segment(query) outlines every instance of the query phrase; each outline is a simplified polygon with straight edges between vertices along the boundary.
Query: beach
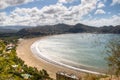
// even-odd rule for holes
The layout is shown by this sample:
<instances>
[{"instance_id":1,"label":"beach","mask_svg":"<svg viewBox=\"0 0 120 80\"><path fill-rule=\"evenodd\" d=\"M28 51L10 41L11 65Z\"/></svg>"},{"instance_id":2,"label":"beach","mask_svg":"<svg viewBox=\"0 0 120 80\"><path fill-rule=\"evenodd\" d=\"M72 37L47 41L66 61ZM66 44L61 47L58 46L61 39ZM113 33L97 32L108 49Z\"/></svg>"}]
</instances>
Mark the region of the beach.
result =
<instances>
[{"instance_id":1,"label":"beach","mask_svg":"<svg viewBox=\"0 0 120 80\"><path fill-rule=\"evenodd\" d=\"M67 74L72 74L72 73L76 75L78 76L76 77L81 77L85 75L85 73L89 73L98 74L95 72L89 71L87 70L79 69L79 71L73 68L69 68L71 67L65 65L65 66L58 64L54 63L56 62L53 63L48 60L45 59L41 57L41 58L36 55L34 55L32 50L31 49L31 45L35 42L40 40L41 39L46 38L44 37L40 37L36 38L26 39L19 40L18 46L17 47L17 51L16 49L17 53L17 56L22 59L25 63L26 64L29 66L35 67L39 70L46 69L44 70L48 70L47 71L50 76L51 77L55 79L56 77L56 73L60 71L65 72L69 73Z\"/></svg>"},{"instance_id":2,"label":"beach","mask_svg":"<svg viewBox=\"0 0 120 80\"><path fill-rule=\"evenodd\" d=\"M36 41L41 39L41 37L37 38L25 39L19 41L16 51L17 52L17 56L22 59L25 63L26 64L29 66L35 67L39 70L46 69L44 70L48 70L47 71L50 76L51 77L55 79L56 75L57 72L60 71L64 71L70 74L74 73L76 75L79 77L82 75L84 75L84 73L79 72L65 67L56 65L54 64L48 63L50 62L45 61L42 59L38 58L34 55L33 54L30 49L31 45Z\"/></svg>"}]
</instances>

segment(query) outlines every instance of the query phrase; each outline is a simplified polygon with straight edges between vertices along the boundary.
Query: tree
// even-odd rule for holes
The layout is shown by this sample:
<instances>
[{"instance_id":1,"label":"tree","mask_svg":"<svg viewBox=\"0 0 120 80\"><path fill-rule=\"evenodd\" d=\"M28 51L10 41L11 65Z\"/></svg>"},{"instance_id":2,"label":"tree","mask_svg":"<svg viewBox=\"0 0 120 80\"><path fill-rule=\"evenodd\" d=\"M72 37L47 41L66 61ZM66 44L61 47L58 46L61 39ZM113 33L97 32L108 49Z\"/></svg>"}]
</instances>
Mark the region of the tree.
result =
<instances>
[{"instance_id":1,"label":"tree","mask_svg":"<svg viewBox=\"0 0 120 80\"><path fill-rule=\"evenodd\" d=\"M106 59L108 63L108 65L110 69L111 74L113 74L117 76L119 79L120 75L120 40L115 40L111 42L110 42L107 49L107 53L108 57L107 55Z\"/></svg>"},{"instance_id":2,"label":"tree","mask_svg":"<svg viewBox=\"0 0 120 80\"><path fill-rule=\"evenodd\" d=\"M30 67L25 64L24 65L24 61L21 59L17 57L16 52L16 46L9 51L9 54L6 50L7 46L7 44L12 43L8 41L7 42L5 41L1 41L0 39L0 80L22 80L28 78L30 80L51 80L51 79L48 74L47 71L43 70L40 70L40 72L37 68L33 67ZM17 65L16 67L12 67L15 65ZM42 73L42 74L40 73L41 71Z\"/></svg>"}]
</instances>

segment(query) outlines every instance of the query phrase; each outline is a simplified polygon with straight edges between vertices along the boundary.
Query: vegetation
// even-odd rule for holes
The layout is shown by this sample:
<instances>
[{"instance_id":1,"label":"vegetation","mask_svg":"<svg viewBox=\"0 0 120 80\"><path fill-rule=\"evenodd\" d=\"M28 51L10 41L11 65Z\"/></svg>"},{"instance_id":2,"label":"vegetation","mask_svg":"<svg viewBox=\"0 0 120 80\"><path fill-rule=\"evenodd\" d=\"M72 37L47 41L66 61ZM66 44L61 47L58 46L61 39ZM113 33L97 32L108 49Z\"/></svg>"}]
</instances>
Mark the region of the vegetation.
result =
<instances>
[{"instance_id":1,"label":"vegetation","mask_svg":"<svg viewBox=\"0 0 120 80\"><path fill-rule=\"evenodd\" d=\"M83 76L83 80L103 80L101 79L107 80L105 78L109 77L106 75L101 75L89 74L85 74L87 75Z\"/></svg>"},{"instance_id":2,"label":"vegetation","mask_svg":"<svg viewBox=\"0 0 120 80\"><path fill-rule=\"evenodd\" d=\"M38 70L34 67L35 68L31 67L30 67L24 64L24 61L23 61L19 58L16 56L16 45L15 45L17 42L17 40L9 41L11 40L6 41L0 40L0 80L51 80L51 79L46 71L47 70L43 70L45 69L38 71L40 70Z\"/></svg>"},{"instance_id":3,"label":"vegetation","mask_svg":"<svg viewBox=\"0 0 120 80\"><path fill-rule=\"evenodd\" d=\"M21 28L15 31L10 31L9 29L9 31L4 29L4 32L3 29L1 33L0 31L0 37L9 37L13 36L17 38L26 37L24 38L29 37L43 36L48 35L58 34L73 33L86 33L84 32L89 33L113 33L120 34L120 25L116 26L108 26L98 27L94 27L82 24L78 23L80 24L73 25L61 24L51 25L41 26L33 27L25 26L27 27L23 26L25 27L20 26L22 27L18 27L16 28ZM14 27L15 29L15 26Z\"/></svg>"},{"instance_id":4,"label":"vegetation","mask_svg":"<svg viewBox=\"0 0 120 80\"><path fill-rule=\"evenodd\" d=\"M95 33L93 32L102 33L120 33L120 26L112 27L112 26L105 28L107 27L100 27L100 28L85 26L87 25L78 24L73 26L62 24L57 24L59 25L47 26L39 26L39 27L23 29L17 32L13 33L0 33L0 38L4 39L5 40L0 40L0 80L34 80L51 80L48 73L44 69L39 71L34 67L30 67L24 64L24 61L23 61L19 58L16 56L16 49L17 39L23 37L33 37L49 35L57 34L72 33L77 33L88 32ZM106 59L108 62L108 66L109 66L111 71L111 75L115 74L119 79L120 73L120 41L118 42L114 41L109 44L109 47L107 53L108 57ZM98 76L90 74L89 74L82 78L84 80L102 80L100 79L108 76ZM13 46L11 47L9 47L9 43L10 45L12 42Z\"/></svg>"},{"instance_id":5,"label":"vegetation","mask_svg":"<svg viewBox=\"0 0 120 80\"><path fill-rule=\"evenodd\" d=\"M117 76L115 77L118 77L118 80L120 80L120 40L118 39L116 40L115 40L111 42L110 43L108 46L107 54L108 56L106 59L108 63L108 65L110 69L110 74L113 75L113 74Z\"/></svg>"},{"instance_id":6,"label":"vegetation","mask_svg":"<svg viewBox=\"0 0 120 80\"><path fill-rule=\"evenodd\" d=\"M72 33L86 33L84 32L89 33L114 33L119 34L120 32L120 25L114 27L112 26L98 27L100 28L96 27L93 27L81 24L72 25L60 24L56 24L58 25L53 25L41 26L30 28L26 28L21 30L17 32L17 34L23 36L21 37L30 36L28 37L33 36L31 37L41 35L41 36L44 35L42 36L47 35L59 34Z\"/></svg>"}]
</instances>

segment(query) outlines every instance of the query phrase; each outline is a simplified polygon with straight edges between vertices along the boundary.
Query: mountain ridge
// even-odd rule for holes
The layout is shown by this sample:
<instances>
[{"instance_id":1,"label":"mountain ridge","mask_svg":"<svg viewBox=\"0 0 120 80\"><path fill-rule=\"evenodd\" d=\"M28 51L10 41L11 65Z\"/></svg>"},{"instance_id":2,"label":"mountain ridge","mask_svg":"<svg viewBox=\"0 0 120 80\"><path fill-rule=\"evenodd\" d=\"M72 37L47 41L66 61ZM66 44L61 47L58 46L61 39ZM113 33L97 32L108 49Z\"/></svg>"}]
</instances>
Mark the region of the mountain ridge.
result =
<instances>
[{"instance_id":1,"label":"mountain ridge","mask_svg":"<svg viewBox=\"0 0 120 80\"><path fill-rule=\"evenodd\" d=\"M27 36L32 35L49 35L58 34L73 33L111 33L120 34L120 25L114 26L108 26L98 27L94 27L82 24L78 23L80 24L72 25L62 24L50 25L40 26L29 28L25 28L17 32L17 34L25 36L29 35Z\"/></svg>"},{"instance_id":2,"label":"mountain ridge","mask_svg":"<svg viewBox=\"0 0 120 80\"><path fill-rule=\"evenodd\" d=\"M27 37L32 37L39 36L50 35L59 34L74 33L105 33L103 34L108 33L120 34L120 25L114 26L110 26L96 27L86 25L82 24L78 23L80 24L72 25L63 24L49 25L40 26L34 27L36 26L30 27L25 27L25 26L20 28L15 32L10 32L6 33L4 32L0 33L0 37L8 36L12 36ZM7 29L6 31L8 31Z\"/></svg>"}]
</instances>

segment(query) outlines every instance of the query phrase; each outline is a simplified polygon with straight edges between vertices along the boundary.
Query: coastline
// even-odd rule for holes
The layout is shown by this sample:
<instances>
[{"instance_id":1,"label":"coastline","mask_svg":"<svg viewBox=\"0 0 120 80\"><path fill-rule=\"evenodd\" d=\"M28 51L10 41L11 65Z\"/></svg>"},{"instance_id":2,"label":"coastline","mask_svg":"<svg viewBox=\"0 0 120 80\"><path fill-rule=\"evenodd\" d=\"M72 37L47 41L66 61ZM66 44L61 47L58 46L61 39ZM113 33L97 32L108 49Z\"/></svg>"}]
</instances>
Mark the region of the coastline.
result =
<instances>
[{"instance_id":1,"label":"coastline","mask_svg":"<svg viewBox=\"0 0 120 80\"><path fill-rule=\"evenodd\" d=\"M44 37L37 37L39 38L24 39L20 41L19 42L18 46L16 52L17 50L17 56L20 58L24 61L25 61L25 65L26 64L29 66L35 67L39 70L43 69L47 70L47 71L50 76L51 77L55 79L56 75L57 72L60 71L64 71L70 74L74 73L76 75L79 77L84 76L86 72L87 73L100 74L100 73L87 70L81 69L77 70L76 68L71 68L70 66L66 65L65 66L58 64L50 62L50 61L43 58L38 57L40 58L38 58L36 54L35 56L33 51L31 51L31 45L35 42L36 42L41 39L46 38Z\"/></svg>"}]
</instances>

